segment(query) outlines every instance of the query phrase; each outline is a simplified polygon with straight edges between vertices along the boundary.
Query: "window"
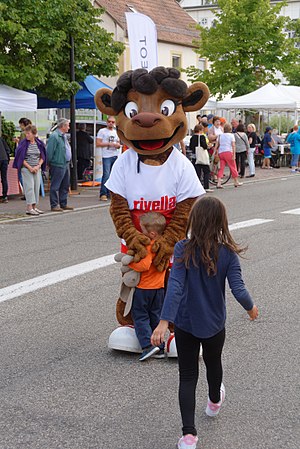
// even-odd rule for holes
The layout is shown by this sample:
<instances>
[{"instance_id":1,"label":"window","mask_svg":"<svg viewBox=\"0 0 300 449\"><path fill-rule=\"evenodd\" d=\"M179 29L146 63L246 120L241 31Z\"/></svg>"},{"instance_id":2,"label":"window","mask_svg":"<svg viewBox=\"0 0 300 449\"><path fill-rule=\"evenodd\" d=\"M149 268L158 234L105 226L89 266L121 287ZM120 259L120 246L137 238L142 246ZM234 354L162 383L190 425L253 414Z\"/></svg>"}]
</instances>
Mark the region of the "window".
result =
<instances>
[{"instance_id":1,"label":"window","mask_svg":"<svg viewBox=\"0 0 300 449\"><path fill-rule=\"evenodd\" d=\"M172 67L177 69L180 70L181 68L181 55L175 54L174 54L172 56Z\"/></svg>"},{"instance_id":2,"label":"window","mask_svg":"<svg viewBox=\"0 0 300 449\"><path fill-rule=\"evenodd\" d=\"M204 26L206 26L208 22L207 18L203 18L199 21L199 25Z\"/></svg>"},{"instance_id":3,"label":"window","mask_svg":"<svg viewBox=\"0 0 300 449\"><path fill-rule=\"evenodd\" d=\"M198 68L202 71L204 71L205 70L206 60L205 58L199 58L198 61Z\"/></svg>"}]
</instances>

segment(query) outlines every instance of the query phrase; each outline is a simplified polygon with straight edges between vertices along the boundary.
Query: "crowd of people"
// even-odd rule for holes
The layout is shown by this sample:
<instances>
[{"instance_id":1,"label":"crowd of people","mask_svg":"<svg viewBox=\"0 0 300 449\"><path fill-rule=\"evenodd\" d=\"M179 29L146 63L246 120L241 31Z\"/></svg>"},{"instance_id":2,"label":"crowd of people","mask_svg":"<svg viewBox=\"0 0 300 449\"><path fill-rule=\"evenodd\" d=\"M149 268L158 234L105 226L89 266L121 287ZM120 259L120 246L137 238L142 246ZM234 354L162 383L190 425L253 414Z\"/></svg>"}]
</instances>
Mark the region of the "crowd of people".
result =
<instances>
[{"instance_id":1,"label":"crowd of people","mask_svg":"<svg viewBox=\"0 0 300 449\"><path fill-rule=\"evenodd\" d=\"M299 162L300 148L300 135L297 124L293 127L285 140L280 137L277 129L267 126L262 137L257 133L255 124L251 123L246 126L242 121L232 117L230 124L225 118L210 114L208 115L197 115L197 123L194 129L189 145L189 152L197 174L204 187L207 192L212 192L213 190L209 188L210 166L214 162L218 164L217 177L217 188L223 188L221 184L225 166L228 166L232 177L234 181L234 186L238 187L243 184L239 179L255 177L256 171L255 156L257 155L262 161L261 168L266 169L279 168L278 163L280 151L278 145L290 144L290 151L292 155L291 168L291 172L300 172ZM210 165L197 162L197 153L199 145L210 153ZM249 170L246 175L246 166ZM273 163L271 166L271 159Z\"/></svg>"},{"instance_id":2,"label":"crowd of people","mask_svg":"<svg viewBox=\"0 0 300 449\"><path fill-rule=\"evenodd\" d=\"M280 151L278 146L286 143L290 145L291 158L291 173L300 172L299 162L300 154L300 131L297 124L290 131L285 140L280 137L277 130L268 125L262 138L257 132L255 124L251 123L246 126L238 119L232 118L229 124L223 116L210 115L197 115L197 123L193 131L188 147L188 152L197 174L205 190L210 193L214 191L209 185L209 181L211 174L211 164L216 163L218 168L216 174L216 188L223 189L221 182L226 164L230 171L235 187L242 186L241 178L255 178L256 170L255 157L262 159L261 169L272 169L271 160L278 161ZM16 145L15 158L13 166L18 169L18 179L24 193L22 199L26 200L26 215L38 215L44 213L38 207L40 187L42 180L42 173L48 164L51 179L50 196L51 211L58 212L72 208L67 205L70 180L71 150L67 135L69 128L69 119L59 119L56 130L49 137L46 147L42 140L38 138L37 129L27 117L19 119L20 135L14 139ZM107 126L99 130L96 140L96 146L102 148L102 159L103 173L99 195L101 201L109 201L110 193L105 186L122 145L115 129L115 117L109 116L107 120ZM79 124L76 135L77 149L77 174L78 180L82 180L86 169L90 168L93 155L93 138L88 134L85 124ZM4 139L0 137L0 171L2 186L2 203L8 203L8 187L7 174L10 157L10 149ZM196 154L199 147L209 153L209 165L197 162ZM187 155L185 143L182 141L176 146L178 150Z\"/></svg>"}]
</instances>

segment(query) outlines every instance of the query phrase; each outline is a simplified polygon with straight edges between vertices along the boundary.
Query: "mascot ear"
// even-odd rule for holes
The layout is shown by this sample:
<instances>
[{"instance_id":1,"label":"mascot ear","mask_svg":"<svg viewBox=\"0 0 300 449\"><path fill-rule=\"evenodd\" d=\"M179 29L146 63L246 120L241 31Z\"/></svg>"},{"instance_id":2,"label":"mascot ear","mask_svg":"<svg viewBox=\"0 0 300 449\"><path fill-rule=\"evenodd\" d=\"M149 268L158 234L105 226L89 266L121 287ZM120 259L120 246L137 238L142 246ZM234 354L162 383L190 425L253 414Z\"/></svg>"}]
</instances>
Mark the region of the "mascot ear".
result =
<instances>
[{"instance_id":1,"label":"mascot ear","mask_svg":"<svg viewBox=\"0 0 300 449\"><path fill-rule=\"evenodd\" d=\"M205 105L209 98L210 93L207 85L201 82L197 82L188 87L187 94L182 101L183 110L186 112L196 111L200 109Z\"/></svg>"},{"instance_id":2,"label":"mascot ear","mask_svg":"<svg viewBox=\"0 0 300 449\"><path fill-rule=\"evenodd\" d=\"M95 97L95 102L99 110L103 113L110 116L114 116L118 113L112 108L111 103L111 98L112 92L110 89L106 88L101 88L96 92Z\"/></svg>"}]
</instances>

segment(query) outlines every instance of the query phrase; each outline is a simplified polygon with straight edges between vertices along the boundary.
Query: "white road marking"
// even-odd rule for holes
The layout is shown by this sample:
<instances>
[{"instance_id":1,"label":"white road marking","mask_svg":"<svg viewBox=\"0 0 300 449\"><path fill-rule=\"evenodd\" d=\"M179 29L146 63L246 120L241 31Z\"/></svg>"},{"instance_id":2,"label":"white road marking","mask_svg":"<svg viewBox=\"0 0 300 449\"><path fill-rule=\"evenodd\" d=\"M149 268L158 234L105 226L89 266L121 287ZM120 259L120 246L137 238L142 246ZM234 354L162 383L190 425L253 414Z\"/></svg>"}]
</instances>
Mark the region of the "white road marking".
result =
<instances>
[{"instance_id":1,"label":"white road marking","mask_svg":"<svg viewBox=\"0 0 300 449\"><path fill-rule=\"evenodd\" d=\"M40 276L0 289L0 303L38 290L49 286L93 271L114 264L114 255L110 255L75 265ZM229 225L230 231L275 221L270 219L254 219L236 223Z\"/></svg>"},{"instance_id":2,"label":"white road marking","mask_svg":"<svg viewBox=\"0 0 300 449\"><path fill-rule=\"evenodd\" d=\"M280 212L283 214L289 214L300 215L300 208L298 208L296 209L291 210Z\"/></svg>"},{"instance_id":3,"label":"white road marking","mask_svg":"<svg viewBox=\"0 0 300 449\"><path fill-rule=\"evenodd\" d=\"M231 231L247 227L255 226L258 225L274 221L275 220L269 219L261 219L255 218L257 219L253 219L241 222L236 223L229 225L229 227L230 231Z\"/></svg>"},{"instance_id":4,"label":"white road marking","mask_svg":"<svg viewBox=\"0 0 300 449\"><path fill-rule=\"evenodd\" d=\"M114 260L114 255L110 255L75 265L40 276L0 289L0 302L1 302L27 294L37 290L72 278L81 275L91 272L97 269L111 265L116 262Z\"/></svg>"}]
</instances>

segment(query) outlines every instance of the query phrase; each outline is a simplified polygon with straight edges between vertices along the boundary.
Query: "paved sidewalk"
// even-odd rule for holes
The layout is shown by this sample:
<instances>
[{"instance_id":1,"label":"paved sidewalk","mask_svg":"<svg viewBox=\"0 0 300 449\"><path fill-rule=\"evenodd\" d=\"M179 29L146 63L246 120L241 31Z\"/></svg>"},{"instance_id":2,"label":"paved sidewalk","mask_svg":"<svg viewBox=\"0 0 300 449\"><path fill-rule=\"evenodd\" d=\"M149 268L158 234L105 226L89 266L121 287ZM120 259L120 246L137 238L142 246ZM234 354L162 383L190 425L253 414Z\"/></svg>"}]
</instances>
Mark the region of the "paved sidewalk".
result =
<instances>
[{"instance_id":1,"label":"paved sidewalk","mask_svg":"<svg viewBox=\"0 0 300 449\"><path fill-rule=\"evenodd\" d=\"M68 205L74 207L74 210L81 210L84 208L90 208L107 206L109 202L99 201L99 187L81 187L79 186L76 194L70 193L68 199ZM7 204L0 203L0 223L9 220L19 218L37 219L39 217L33 217L25 214L26 206L26 201L21 199L22 195L11 195ZM49 192L46 192L45 197L40 197L39 208L46 213L53 215L58 213L51 212L49 197ZM71 213L68 211L66 212L59 212L62 213Z\"/></svg>"},{"instance_id":2,"label":"paved sidewalk","mask_svg":"<svg viewBox=\"0 0 300 449\"><path fill-rule=\"evenodd\" d=\"M78 194L70 194L68 200L68 205L74 207L76 211L85 208L103 207L109 205L109 201L107 202L99 201L99 187L82 187L78 186ZM21 200L21 195L11 195L7 204L0 203L0 223L14 219L23 218L36 219L39 217L30 217L25 214L26 205L25 201ZM278 178L289 177L295 176L300 178L300 173L291 173L291 170L287 167L282 167L278 169L274 169L266 170L256 166L256 174L254 178L245 178L241 181L246 185L252 183L266 181ZM54 213L50 211L49 193L47 191L46 196L40 198L39 208L47 213L54 215ZM231 179L226 185L229 189L233 184ZM246 175L248 172L246 167L246 169ZM62 212L66 214L70 212Z\"/></svg>"}]
</instances>

